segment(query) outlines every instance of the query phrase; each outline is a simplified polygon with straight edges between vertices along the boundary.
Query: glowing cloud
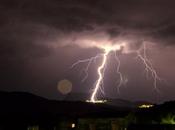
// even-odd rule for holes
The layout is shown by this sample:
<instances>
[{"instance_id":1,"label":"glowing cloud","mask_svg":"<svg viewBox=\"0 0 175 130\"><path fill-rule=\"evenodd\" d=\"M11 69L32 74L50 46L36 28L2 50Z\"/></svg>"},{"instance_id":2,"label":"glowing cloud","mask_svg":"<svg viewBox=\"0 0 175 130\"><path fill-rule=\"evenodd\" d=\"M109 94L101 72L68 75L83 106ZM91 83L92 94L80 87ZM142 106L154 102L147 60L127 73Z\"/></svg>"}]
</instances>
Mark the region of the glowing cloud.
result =
<instances>
[{"instance_id":1,"label":"glowing cloud","mask_svg":"<svg viewBox=\"0 0 175 130\"><path fill-rule=\"evenodd\" d=\"M136 54L138 59L142 62L145 67L146 72L151 74L153 81L154 88L157 90L157 80L161 80L158 75L147 55L146 53L147 47L150 43L142 40L143 41L135 40L137 39L133 36L125 36L114 38L110 37L110 36L103 32L98 33L96 32L91 32L85 31L87 32L77 33L73 33L68 36L68 37L61 39L64 40L60 43L63 43L62 46L72 45L71 44L79 46L81 48L97 48L103 51L102 52L102 53L90 58L82 60L81 59L74 63L71 67L72 68L81 63L87 63L87 65L85 71L86 74L82 81L85 81L88 77L88 71L89 67L92 63L92 61L94 61L99 58L103 59L102 60L102 63L97 67L97 71L98 77L95 83L93 91L90 100L92 102L98 102L97 95L97 94L100 89L102 93L104 93L103 86L103 80L105 71L107 64L107 60L109 56L110 53L113 53L116 61L118 65L116 69L117 69L117 73L119 76L118 91L123 84L126 84L126 80L123 76L121 71L120 73L120 66L121 66L119 57L118 56L118 52L120 52L120 54L128 53L132 53Z\"/></svg>"}]
</instances>

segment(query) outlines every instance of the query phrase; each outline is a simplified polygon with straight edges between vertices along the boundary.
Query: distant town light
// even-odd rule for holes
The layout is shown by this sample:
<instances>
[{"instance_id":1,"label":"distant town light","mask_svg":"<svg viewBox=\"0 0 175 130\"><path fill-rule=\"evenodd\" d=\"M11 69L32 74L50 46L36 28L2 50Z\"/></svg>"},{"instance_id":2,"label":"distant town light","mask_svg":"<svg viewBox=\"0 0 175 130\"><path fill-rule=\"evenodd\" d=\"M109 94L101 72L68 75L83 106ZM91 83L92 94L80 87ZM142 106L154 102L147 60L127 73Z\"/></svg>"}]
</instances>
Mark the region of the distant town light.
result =
<instances>
[{"instance_id":1,"label":"distant town light","mask_svg":"<svg viewBox=\"0 0 175 130\"><path fill-rule=\"evenodd\" d=\"M75 128L75 123L72 123L71 126L71 128Z\"/></svg>"},{"instance_id":2,"label":"distant town light","mask_svg":"<svg viewBox=\"0 0 175 130\"><path fill-rule=\"evenodd\" d=\"M142 108L150 108L154 106L155 105L149 104L143 104L137 107Z\"/></svg>"},{"instance_id":3,"label":"distant town light","mask_svg":"<svg viewBox=\"0 0 175 130\"><path fill-rule=\"evenodd\" d=\"M89 100L86 100L86 102L95 103L104 103L108 101L106 100L96 100L93 102Z\"/></svg>"}]
</instances>

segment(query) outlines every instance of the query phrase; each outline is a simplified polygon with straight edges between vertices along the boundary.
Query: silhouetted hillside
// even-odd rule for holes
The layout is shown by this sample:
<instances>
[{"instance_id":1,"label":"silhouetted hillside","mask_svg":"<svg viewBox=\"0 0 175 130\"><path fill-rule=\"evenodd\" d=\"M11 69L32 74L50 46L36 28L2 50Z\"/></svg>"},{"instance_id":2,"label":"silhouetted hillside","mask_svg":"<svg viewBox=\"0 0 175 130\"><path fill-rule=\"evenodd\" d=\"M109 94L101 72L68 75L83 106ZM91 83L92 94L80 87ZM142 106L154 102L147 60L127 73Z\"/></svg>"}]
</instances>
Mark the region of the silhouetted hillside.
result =
<instances>
[{"instance_id":1,"label":"silhouetted hillside","mask_svg":"<svg viewBox=\"0 0 175 130\"><path fill-rule=\"evenodd\" d=\"M155 106L151 108L147 108L143 109L132 107L133 103L128 101L122 100L116 99L118 100L110 100L105 104L98 104L90 103L79 101L63 101L49 100L29 93L21 92L0 92L0 126L8 126L9 124L12 125L8 127L8 130L13 126L17 125L16 128L20 127L21 130L27 126L33 124L48 124L52 126L52 124L59 121L64 119L69 120L73 119L74 120L81 118L118 118L122 117L124 119L133 122L134 121L137 128L137 124L150 124L154 123L158 124L162 123L162 119L168 117L175 114L175 101L167 102L163 104L159 105L155 105Z\"/></svg>"},{"instance_id":2,"label":"silhouetted hillside","mask_svg":"<svg viewBox=\"0 0 175 130\"><path fill-rule=\"evenodd\" d=\"M67 94L64 100L67 101L85 101L91 96L89 94L85 93L71 93Z\"/></svg>"},{"instance_id":3,"label":"silhouetted hillside","mask_svg":"<svg viewBox=\"0 0 175 130\"><path fill-rule=\"evenodd\" d=\"M106 116L111 114L109 113L114 113L110 115L113 116L116 114L118 116L122 115L121 113L129 110L128 108L120 107L116 107L104 104L96 104L78 101L63 101L49 100L32 94L21 92L11 92L13 93L5 92L0 92L0 100L1 108L0 115L9 116L13 115L24 116L35 116L52 115L60 117L61 116L71 117L84 116L90 116L90 115L94 116L96 115L101 116ZM101 113L105 114L101 115Z\"/></svg>"},{"instance_id":4,"label":"silhouetted hillside","mask_svg":"<svg viewBox=\"0 0 175 130\"><path fill-rule=\"evenodd\" d=\"M107 104L118 107L125 107L132 108L136 108L137 105L133 102L127 100L119 99L107 99L108 103L107 101Z\"/></svg>"}]
</instances>

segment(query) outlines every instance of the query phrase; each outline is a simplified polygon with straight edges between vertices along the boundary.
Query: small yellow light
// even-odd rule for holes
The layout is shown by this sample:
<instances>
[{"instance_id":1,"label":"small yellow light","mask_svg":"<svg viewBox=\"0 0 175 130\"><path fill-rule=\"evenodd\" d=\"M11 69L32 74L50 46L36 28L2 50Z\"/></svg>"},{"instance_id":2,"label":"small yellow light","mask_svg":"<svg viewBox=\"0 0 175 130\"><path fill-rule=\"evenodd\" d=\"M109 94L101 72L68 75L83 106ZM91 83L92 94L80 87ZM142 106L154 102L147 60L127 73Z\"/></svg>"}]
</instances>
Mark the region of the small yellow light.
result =
<instances>
[{"instance_id":1,"label":"small yellow light","mask_svg":"<svg viewBox=\"0 0 175 130\"><path fill-rule=\"evenodd\" d=\"M71 125L71 128L75 128L75 124L73 122Z\"/></svg>"},{"instance_id":2,"label":"small yellow light","mask_svg":"<svg viewBox=\"0 0 175 130\"><path fill-rule=\"evenodd\" d=\"M155 105L149 104L143 104L138 107L140 108L150 108L154 106Z\"/></svg>"}]
</instances>

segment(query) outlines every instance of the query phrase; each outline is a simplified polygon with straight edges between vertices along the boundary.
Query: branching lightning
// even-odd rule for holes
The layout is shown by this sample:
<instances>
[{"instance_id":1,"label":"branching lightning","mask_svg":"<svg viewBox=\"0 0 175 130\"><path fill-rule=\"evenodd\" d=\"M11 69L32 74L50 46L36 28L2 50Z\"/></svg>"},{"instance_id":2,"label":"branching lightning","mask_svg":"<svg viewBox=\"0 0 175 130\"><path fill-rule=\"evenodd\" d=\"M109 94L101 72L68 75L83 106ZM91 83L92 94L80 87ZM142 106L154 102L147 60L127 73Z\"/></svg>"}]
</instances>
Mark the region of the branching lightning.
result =
<instances>
[{"instance_id":1,"label":"branching lightning","mask_svg":"<svg viewBox=\"0 0 175 130\"><path fill-rule=\"evenodd\" d=\"M157 85L157 81L160 81L161 79L158 75L156 71L153 67L152 63L151 62L147 57L146 52L146 44L143 44L141 48L137 51L136 50L137 56L140 60L141 60L145 67L145 70L148 76L148 72L150 72L153 78L154 82L154 86L155 90L157 90L158 92ZM143 54L141 54L141 51L143 51Z\"/></svg>"},{"instance_id":2,"label":"branching lightning","mask_svg":"<svg viewBox=\"0 0 175 130\"><path fill-rule=\"evenodd\" d=\"M119 76L119 82L117 88L118 88L118 92L120 92L120 87L123 85L121 84L125 84L124 81L125 83L122 73L120 71L120 64L121 66L120 60L116 53L115 54L115 59L117 62L117 73Z\"/></svg>"},{"instance_id":3,"label":"branching lightning","mask_svg":"<svg viewBox=\"0 0 175 130\"><path fill-rule=\"evenodd\" d=\"M99 58L102 58L102 61L100 65L98 66L97 71L98 77L94 85L94 87L90 100L90 102L96 103L94 102L99 102L98 98L97 100L97 94L100 89L102 93L104 93L103 86L103 80L108 59L110 53L112 52L114 53L114 57L116 61L117 65L116 68L116 72L119 76L118 85L117 84L118 92L119 92L120 87L126 83L127 81L123 76L123 75L120 70L121 64L119 57L117 53L117 52L121 50L121 47L125 47L127 45L125 44L119 44L114 46L110 45L106 46L102 46L99 48L103 50L103 53L87 59L81 60L78 61L71 66L71 68L73 68L77 65L81 63L87 63L87 64L84 70L85 71L85 75L81 82L84 82L88 77L88 72L89 68L93 61L95 61ZM132 51L132 53L136 53L138 59L140 59L145 67L145 72L146 70L147 74L150 72L154 82L153 84L155 89L157 90L157 81L160 80L161 80L156 71L153 67L152 63L151 62L147 57L146 52L146 46L144 43L138 50Z\"/></svg>"},{"instance_id":4,"label":"branching lightning","mask_svg":"<svg viewBox=\"0 0 175 130\"><path fill-rule=\"evenodd\" d=\"M99 55L97 55L97 56L89 58L90 59L80 60L78 61L71 66L71 68L73 68L77 65L81 63L83 63L87 62L87 65L85 69L84 68L85 75L83 79L82 80L83 83L87 78L88 76L89 65L90 66L93 61L97 61L95 60L101 56Z\"/></svg>"}]
</instances>

